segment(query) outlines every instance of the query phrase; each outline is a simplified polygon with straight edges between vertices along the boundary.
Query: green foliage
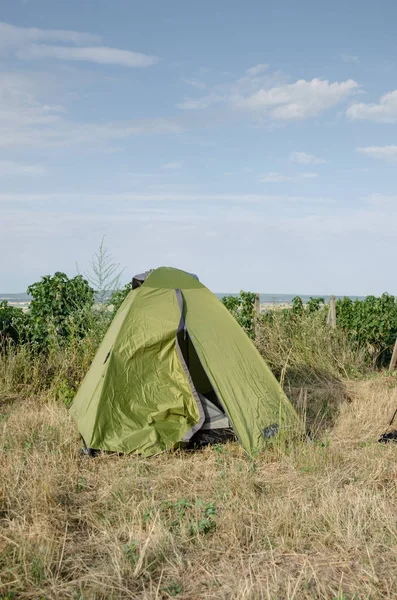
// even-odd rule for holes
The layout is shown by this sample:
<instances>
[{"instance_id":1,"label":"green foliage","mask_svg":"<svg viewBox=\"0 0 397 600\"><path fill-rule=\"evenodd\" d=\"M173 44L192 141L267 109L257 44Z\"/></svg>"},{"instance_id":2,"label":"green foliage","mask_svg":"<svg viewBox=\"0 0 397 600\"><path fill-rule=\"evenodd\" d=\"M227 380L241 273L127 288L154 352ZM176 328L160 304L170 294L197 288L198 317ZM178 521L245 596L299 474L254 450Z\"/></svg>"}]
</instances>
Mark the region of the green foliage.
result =
<instances>
[{"instance_id":1,"label":"green foliage","mask_svg":"<svg viewBox=\"0 0 397 600\"><path fill-rule=\"evenodd\" d=\"M90 325L91 312L94 301L94 292L87 281L80 274L70 279L64 273L56 272L53 276L49 275L42 277L41 281L30 285L27 291L33 298L30 306L29 313L31 332L31 340L41 348L45 348L55 344L61 345L73 338L81 338L86 335Z\"/></svg>"},{"instance_id":2,"label":"green foliage","mask_svg":"<svg viewBox=\"0 0 397 600\"><path fill-rule=\"evenodd\" d=\"M235 318L242 328L245 330L249 337L254 338L255 304L256 294L251 292L240 291L240 295L236 296L229 295L222 298L222 302L229 311Z\"/></svg>"},{"instance_id":3,"label":"green foliage","mask_svg":"<svg viewBox=\"0 0 397 600\"><path fill-rule=\"evenodd\" d=\"M284 321L285 325L291 325L299 323L302 319L311 318L316 318L319 313L323 312L324 320L327 313L326 310L325 300L321 297L317 298L310 297L309 301L305 305L303 302L301 297L297 296L293 298L291 307L279 309L279 308L269 310L261 315L261 321L270 325L275 322L275 316L279 321L280 317Z\"/></svg>"},{"instance_id":4,"label":"green foliage","mask_svg":"<svg viewBox=\"0 0 397 600\"><path fill-rule=\"evenodd\" d=\"M216 529L216 523L215 519L216 513L216 508L214 503L205 503L199 498L196 503L195 507L199 514L195 521L191 523L190 530L191 534L202 534L206 535L212 532Z\"/></svg>"},{"instance_id":5,"label":"green foliage","mask_svg":"<svg viewBox=\"0 0 397 600\"><path fill-rule=\"evenodd\" d=\"M184 498L180 498L178 501L174 502L168 501L164 502L161 506L161 511L166 517L166 519L170 526L172 530L179 528L186 514L187 510L192 508L192 503Z\"/></svg>"},{"instance_id":6,"label":"green foliage","mask_svg":"<svg viewBox=\"0 0 397 600\"><path fill-rule=\"evenodd\" d=\"M194 503L184 498L181 498L175 502L169 501L161 503L160 511L164 519L172 531L177 534L185 525L191 536L201 535L206 535L212 533L216 528L216 508L214 502L206 503L200 498Z\"/></svg>"},{"instance_id":7,"label":"green foliage","mask_svg":"<svg viewBox=\"0 0 397 600\"><path fill-rule=\"evenodd\" d=\"M311 315L315 314L325 306L325 299L322 297L315 298L311 297L305 305L300 297L298 296L293 298L292 303L292 314L296 317L301 317L305 314L306 315Z\"/></svg>"},{"instance_id":8,"label":"green foliage","mask_svg":"<svg viewBox=\"0 0 397 600\"><path fill-rule=\"evenodd\" d=\"M337 325L348 333L350 337L363 347L367 347L372 357L373 364L386 364L390 357L391 350L397 337L397 297L385 293L380 297L369 296L362 300L352 300L347 297L337 300L336 305Z\"/></svg>"},{"instance_id":9,"label":"green foliage","mask_svg":"<svg viewBox=\"0 0 397 600\"><path fill-rule=\"evenodd\" d=\"M0 304L0 345L11 340L16 343L22 342L26 337L27 332L26 327L28 319L27 315L20 308L9 305L7 301L2 301Z\"/></svg>"},{"instance_id":10,"label":"green foliage","mask_svg":"<svg viewBox=\"0 0 397 600\"><path fill-rule=\"evenodd\" d=\"M276 352L278 364L285 353L293 352L288 360L289 366L295 359L295 350L299 348L300 363L319 367L327 356L328 370L332 364L332 372L340 371L341 375L354 372L354 363L350 362L355 355L361 366L359 370L366 364L372 363L373 366L387 366L397 335L397 298L386 293L379 297L369 296L362 300L357 299L353 301L347 297L336 301L337 330L332 331L325 324L328 308L323 298L311 298L305 305L299 296L293 299L291 308L270 310L260 317L264 326L259 343L269 363L269 351L272 340L279 336L275 351L284 347L284 353ZM322 346L321 355L316 356L316 348ZM304 341L309 331L313 339ZM341 356L350 357L348 365ZM263 332L267 341L264 347ZM280 369L278 365L276 372Z\"/></svg>"},{"instance_id":11,"label":"green foliage","mask_svg":"<svg viewBox=\"0 0 397 600\"><path fill-rule=\"evenodd\" d=\"M302 316L304 308L302 299L298 296L292 299L292 311L293 315L298 316Z\"/></svg>"},{"instance_id":12,"label":"green foliage","mask_svg":"<svg viewBox=\"0 0 397 600\"><path fill-rule=\"evenodd\" d=\"M175 597L180 594L183 590L181 586L176 582L172 579L171 579L168 585L161 589L170 597Z\"/></svg>"},{"instance_id":13,"label":"green foliage","mask_svg":"<svg viewBox=\"0 0 397 600\"><path fill-rule=\"evenodd\" d=\"M53 390L54 398L59 401L65 404L66 407L70 407L76 393L77 384L75 387L70 384L67 378L63 378L54 385Z\"/></svg>"},{"instance_id":14,"label":"green foliage","mask_svg":"<svg viewBox=\"0 0 397 600\"><path fill-rule=\"evenodd\" d=\"M117 312L123 302L132 289L132 283L129 283L120 289L113 292L110 297L107 303L109 307L112 307L112 311L113 315Z\"/></svg>"},{"instance_id":15,"label":"green foliage","mask_svg":"<svg viewBox=\"0 0 397 600\"><path fill-rule=\"evenodd\" d=\"M132 542L123 546L123 550L124 554L127 559L131 564L135 564L137 561L139 557L139 544L137 541L133 540Z\"/></svg>"},{"instance_id":16,"label":"green foliage","mask_svg":"<svg viewBox=\"0 0 397 600\"><path fill-rule=\"evenodd\" d=\"M359 347L364 349L372 359L373 365L385 365L390 359L390 355L397 336L397 297L384 293L381 297L369 296L362 300L357 299L353 301L347 297L337 300L336 304L337 326L346 333L351 341ZM312 298L304 305L300 297L293 298L292 309L285 309L282 313L286 321L296 322L296 319L311 318L323 312L324 319L327 313L324 298ZM263 318L269 322L274 322L274 310Z\"/></svg>"},{"instance_id":17,"label":"green foliage","mask_svg":"<svg viewBox=\"0 0 397 600\"><path fill-rule=\"evenodd\" d=\"M305 307L305 310L307 314L315 314L325 306L325 299L322 297L315 298L311 297L310 298Z\"/></svg>"}]
</instances>

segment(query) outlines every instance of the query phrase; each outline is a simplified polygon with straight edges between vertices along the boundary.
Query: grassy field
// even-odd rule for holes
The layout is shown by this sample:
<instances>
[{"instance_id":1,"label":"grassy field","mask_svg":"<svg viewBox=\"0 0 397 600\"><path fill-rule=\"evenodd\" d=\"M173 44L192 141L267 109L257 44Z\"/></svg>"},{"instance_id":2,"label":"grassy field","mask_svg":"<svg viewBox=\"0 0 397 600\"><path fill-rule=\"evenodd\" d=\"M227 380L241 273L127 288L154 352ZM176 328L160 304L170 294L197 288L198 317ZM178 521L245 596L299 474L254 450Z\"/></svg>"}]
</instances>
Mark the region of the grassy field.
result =
<instances>
[{"instance_id":1,"label":"grassy field","mask_svg":"<svg viewBox=\"0 0 397 600\"><path fill-rule=\"evenodd\" d=\"M73 388L87 368L94 349L85 340L83 349L73 348L47 362L32 359L25 348L0 360L0 598L62 600L154 599L291 600L322 599L359 600L397 597L397 445L377 443L397 405L397 377L386 373L365 374L365 361L358 350L348 346L338 333L333 334L310 321L288 336L275 324L258 332L257 344L307 422L310 437L287 447L275 446L249 462L238 444L218 445L197 451L164 454L150 459L104 455L93 459L80 457L80 440L66 407L73 394Z\"/></svg>"},{"instance_id":2,"label":"grassy field","mask_svg":"<svg viewBox=\"0 0 397 600\"><path fill-rule=\"evenodd\" d=\"M397 598L397 446L377 444L377 438L387 425L387 418L397 405L396 379L380 377L369 381L347 384L350 401L343 404L333 428L320 440L303 442L289 449L275 448L250 463L237 444L211 447L199 452L179 452L146 460L134 457L101 456L95 459L80 458L77 432L63 405L48 400L43 403L32 397L2 404L0 484L1 511L0 558L1 598L92 599L146 598L222 599Z\"/></svg>"}]
</instances>

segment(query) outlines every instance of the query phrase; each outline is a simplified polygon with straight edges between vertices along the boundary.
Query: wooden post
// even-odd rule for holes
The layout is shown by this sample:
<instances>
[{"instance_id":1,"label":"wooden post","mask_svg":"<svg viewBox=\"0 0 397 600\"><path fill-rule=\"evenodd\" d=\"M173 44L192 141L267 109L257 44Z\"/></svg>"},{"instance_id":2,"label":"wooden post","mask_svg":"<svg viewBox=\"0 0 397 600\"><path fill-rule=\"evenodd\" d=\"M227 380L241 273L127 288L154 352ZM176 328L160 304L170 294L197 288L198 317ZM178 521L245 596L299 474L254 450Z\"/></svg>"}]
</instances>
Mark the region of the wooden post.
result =
<instances>
[{"instance_id":1,"label":"wooden post","mask_svg":"<svg viewBox=\"0 0 397 600\"><path fill-rule=\"evenodd\" d=\"M261 313L260 296L259 294L256 294L255 299L255 313L256 317L259 317Z\"/></svg>"},{"instance_id":2,"label":"wooden post","mask_svg":"<svg viewBox=\"0 0 397 600\"><path fill-rule=\"evenodd\" d=\"M396 340L392 356L389 367L390 372L391 371L395 369L397 362L397 338Z\"/></svg>"},{"instance_id":3,"label":"wooden post","mask_svg":"<svg viewBox=\"0 0 397 600\"><path fill-rule=\"evenodd\" d=\"M255 309L254 322L254 330L255 340L258 336L258 322L261 314L260 305L260 295L256 294L255 298L254 311Z\"/></svg>"},{"instance_id":4,"label":"wooden post","mask_svg":"<svg viewBox=\"0 0 397 600\"><path fill-rule=\"evenodd\" d=\"M331 326L332 328L336 328L336 300L335 296L331 296L330 299L329 311L327 319L327 324Z\"/></svg>"}]
</instances>

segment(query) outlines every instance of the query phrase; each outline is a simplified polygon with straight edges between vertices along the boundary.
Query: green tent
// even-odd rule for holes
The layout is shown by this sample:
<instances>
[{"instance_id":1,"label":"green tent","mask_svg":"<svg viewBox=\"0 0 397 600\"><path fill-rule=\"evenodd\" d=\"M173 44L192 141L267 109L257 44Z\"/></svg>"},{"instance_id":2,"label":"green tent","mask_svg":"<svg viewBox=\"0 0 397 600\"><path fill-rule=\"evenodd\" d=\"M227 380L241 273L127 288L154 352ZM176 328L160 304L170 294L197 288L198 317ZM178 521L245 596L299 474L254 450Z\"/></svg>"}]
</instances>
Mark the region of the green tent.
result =
<instances>
[{"instance_id":1,"label":"green tent","mask_svg":"<svg viewBox=\"0 0 397 600\"><path fill-rule=\"evenodd\" d=\"M232 430L249 455L265 447L268 438L281 432L289 432L297 423L297 416L277 381L249 338L223 305L195 276L179 270L164 267L134 278L132 289L119 309L100 346L89 370L78 391L70 410L77 423L86 448L127 453L136 452L149 456L187 442Z\"/></svg>"}]
</instances>

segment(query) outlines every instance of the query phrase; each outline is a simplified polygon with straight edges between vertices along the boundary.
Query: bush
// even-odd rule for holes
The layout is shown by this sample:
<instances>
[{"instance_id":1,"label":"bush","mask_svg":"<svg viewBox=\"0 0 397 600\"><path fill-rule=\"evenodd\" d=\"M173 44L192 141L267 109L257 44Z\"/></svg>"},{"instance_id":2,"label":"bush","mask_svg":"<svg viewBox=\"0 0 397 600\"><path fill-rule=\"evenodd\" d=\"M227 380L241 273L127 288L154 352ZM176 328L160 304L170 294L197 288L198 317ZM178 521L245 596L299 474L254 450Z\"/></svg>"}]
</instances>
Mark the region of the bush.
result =
<instances>
[{"instance_id":1,"label":"bush","mask_svg":"<svg viewBox=\"0 0 397 600\"><path fill-rule=\"evenodd\" d=\"M249 337L254 338L255 307L256 293L241 291L238 296L229 295L222 298L222 302L244 330L245 330Z\"/></svg>"},{"instance_id":2,"label":"bush","mask_svg":"<svg viewBox=\"0 0 397 600\"><path fill-rule=\"evenodd\" d=\"M51 345L62 345L74 338L82 338L87 334L92 324L92 310L94 302L94 292L87 281L80 274L70 279L63 273L57 272L52 276L44 276L40 281L29 286L27 291L33 297L29 310L31 341L42 349L46 349Z\"/></svg>"},{"instance_id":3,"label":"bush","mask_svg":"<svg viewBox=\"0 0 397 600\"><path fill-rule=\"evenodd\" d=\"M0 304L0 347L11 341L15 343L19 343L25 340L27 335L27 328L28 316L20 308L9 305L7 301L2 301Z\"/></svg>"},{"instance_id":4,"label":"bush","mask_svg":"<svg viewBox=\"0 0 397 600\"><path fill-rule=\"evenodd\" d=\"M380 297L369 296L362 300L352 300L346 297L337 301L336 306L337 324L355 341L361 346L366 348L370 354L374 365L386 365L390 359L391 352L397 337L397 298L385 293Z\"/></svg>"}]
</instances>

